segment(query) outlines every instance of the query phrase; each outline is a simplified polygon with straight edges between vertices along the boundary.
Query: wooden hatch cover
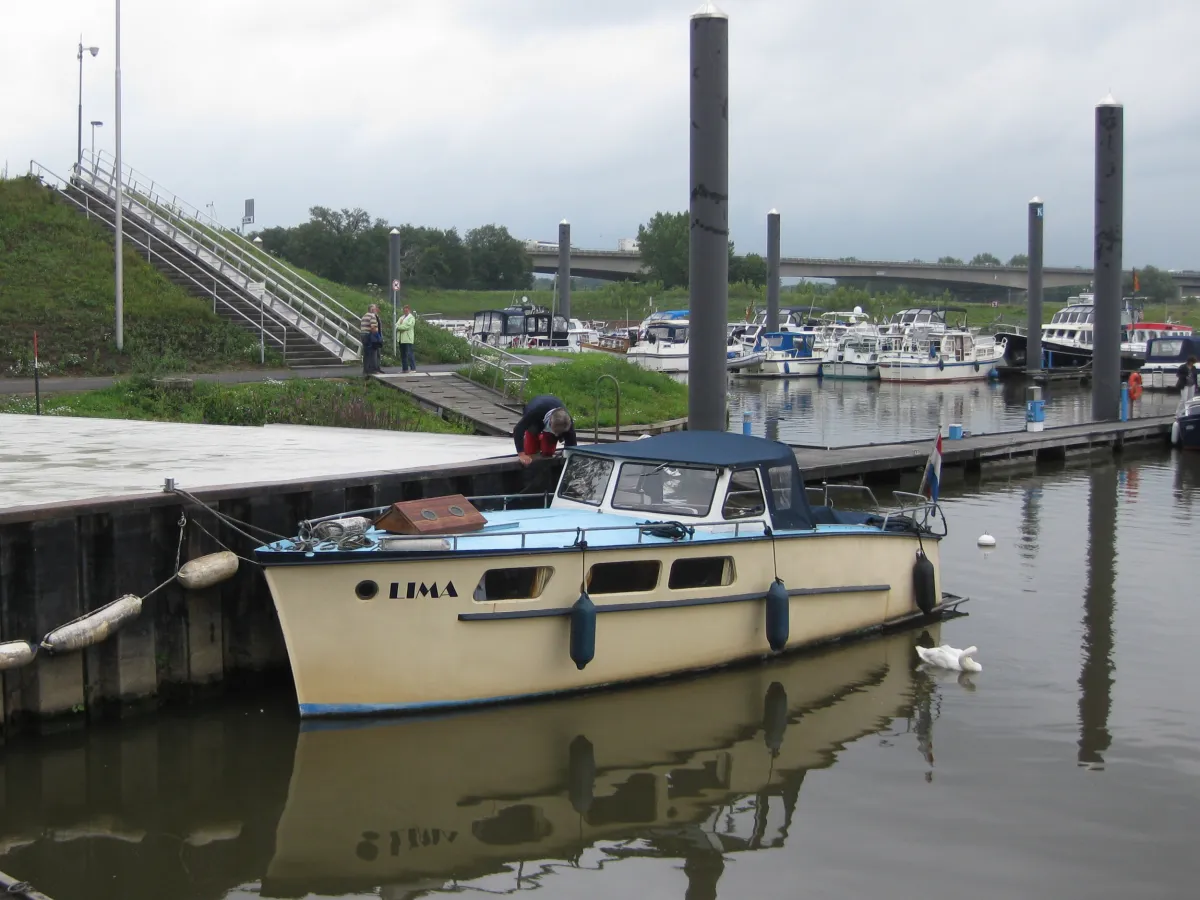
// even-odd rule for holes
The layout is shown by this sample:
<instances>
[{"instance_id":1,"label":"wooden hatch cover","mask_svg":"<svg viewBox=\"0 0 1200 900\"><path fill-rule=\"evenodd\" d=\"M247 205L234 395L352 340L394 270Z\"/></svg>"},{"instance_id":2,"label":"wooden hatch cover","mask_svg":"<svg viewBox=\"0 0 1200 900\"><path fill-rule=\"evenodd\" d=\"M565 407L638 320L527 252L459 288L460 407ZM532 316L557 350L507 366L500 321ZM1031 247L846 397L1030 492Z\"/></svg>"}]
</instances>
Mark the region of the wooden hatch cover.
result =
<instances>
[{"instance_id":1,"label":"wooden hatch cover","mask_svg":"<svg viewBox=\"0 0 1200 900\"><path fill-rule=\"evenodd\" d=\"M396 502L375 521L376 527L394 534L412 535L416 534L429 535L452 534L479 530L487 523L484 517L461 493L408 501Z\"/></svg>"}]
</instances>

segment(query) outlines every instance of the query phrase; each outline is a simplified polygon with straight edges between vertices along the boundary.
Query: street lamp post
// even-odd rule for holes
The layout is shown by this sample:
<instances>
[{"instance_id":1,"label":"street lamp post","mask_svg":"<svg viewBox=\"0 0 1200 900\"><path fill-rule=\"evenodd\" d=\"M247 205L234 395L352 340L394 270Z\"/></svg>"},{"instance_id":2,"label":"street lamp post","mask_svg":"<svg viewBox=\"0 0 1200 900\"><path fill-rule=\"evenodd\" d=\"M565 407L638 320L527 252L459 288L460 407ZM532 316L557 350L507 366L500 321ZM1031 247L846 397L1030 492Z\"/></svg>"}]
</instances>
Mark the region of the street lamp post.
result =
<instances>
[{"instance_id":1,"label":"street lamp post","mask_svg":"<svg viewBox=\"0 0 1200 900\"><path fill-rule=\"evenodd\" d=\"M103 122L99 120L93 120L90 122L91 128L91 151L94 160L95 154L95 128L103 126Z\"/></svg>"},{"instance_id":2,"label":"street lamp post","mask_svg":"<svg viewBox=\"0 0 1200 900\"><path fill-rule=\"evenodd\" d=\"M77 158L76 167L80 166L82 155L82 68L83 56L85 51L90 53L92 57L96 57L99 51L99 47L94 46L86 47L82 44L82 38L80 38L77 55L79 66L79 88L78 111L77 148Z\"/></svg>"},{"instance_id":3,"label":"street lamp post","mask_svg":"<svg viewBox=\"0 0 1200 900\"><path fill-rule=\"evenodd\" d=\"M114 131L115 235L115 343L118 351L123 351L124 343L123 312L123 222L121 116L121 33L120 0L115 0L115 108Z\"/></svg>"}]
</instances>

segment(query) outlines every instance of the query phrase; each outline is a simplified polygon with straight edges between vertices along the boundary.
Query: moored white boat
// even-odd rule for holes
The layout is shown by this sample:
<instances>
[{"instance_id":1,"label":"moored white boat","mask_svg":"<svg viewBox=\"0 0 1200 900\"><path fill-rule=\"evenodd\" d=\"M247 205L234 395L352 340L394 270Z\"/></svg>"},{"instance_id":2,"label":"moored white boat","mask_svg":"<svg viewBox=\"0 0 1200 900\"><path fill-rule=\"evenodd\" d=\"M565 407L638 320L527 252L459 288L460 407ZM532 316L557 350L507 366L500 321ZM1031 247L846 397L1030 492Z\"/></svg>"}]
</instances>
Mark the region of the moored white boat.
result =
<instances>
[{"instance_id":1,"label":"moored white boat","mask_svg":"<svg viewBox=\"0 0 1200 900\"><path fill-rule=\"evenodd\" d=\"M761 333L750 354L759 358L740 370L739 374L751 377L780 378L803 377L814 377L820 374L822 359L813 352L814 335L797 332L776 332L772 333Z\"/></svg>"},{"instance_id":2,"label":"moored white boat","mask_svg":"<svg viewBox=\"0 0 1200 900\"><path fill-rule=\"evenodd\" d=\"M889 513L850 512L809 504L793 452L783 444L724 432L674 432L626 444L568 447L564 469L549 508L488 512L480 531L402 537L373 527L323 537L319 522L302 523L299 537L258 548L288 649L302 716L406 711L501 701L590 688L710 667L904 624L941 611L937 540L946 532L936 504L921 500Z\"/></svg>"},{"instance_id":3,"label":"moored white boat","mask_svg":"<svg viewBox=\"0 0 1200 900\"><path fill-rule=\"evenodd\" d=\"M987 379L1004 358L1006 343L990 335L981 335L965 326L966 310L959 308L916 308L897 312L882 333L884 343L878 355L880 380L887 381L930 383ZM946 312L958 312L964 316L964 324L957 326L947 325Z\"/></svg>"},{"instance_id":4,"label":"moored white boat","mask_svg":"<svg viewBox=\"0 0 1200 900\"><path fill-rule=\"evenodd\" d=\"M878 361L881 342L880 337L857 333L848 333L826 351L822 363L822 374L824 378L850 380L880 380Z\"/></svg>"}]
</instances>

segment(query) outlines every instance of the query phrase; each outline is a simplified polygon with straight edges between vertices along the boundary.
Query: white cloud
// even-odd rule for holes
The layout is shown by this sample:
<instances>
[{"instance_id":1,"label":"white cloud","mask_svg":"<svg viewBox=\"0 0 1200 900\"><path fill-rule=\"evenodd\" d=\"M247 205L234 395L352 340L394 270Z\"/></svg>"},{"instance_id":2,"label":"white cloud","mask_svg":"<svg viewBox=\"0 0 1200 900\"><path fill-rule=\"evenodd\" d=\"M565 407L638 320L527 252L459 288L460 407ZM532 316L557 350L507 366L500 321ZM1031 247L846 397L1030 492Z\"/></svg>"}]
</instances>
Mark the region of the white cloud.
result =
<instances>
[{"instance_id":1,"label":"white cloud","mask_svg":"<svg viewBox=\"0 0 1200 900\"><path fill-rule=\"evenodd\" d=\"M552 237L559 218L571 218L576 244L612 246L658 209L683 209L687 202L688 18L697 0L612 0L604 4L535 0L404 0L214 0L198 6L171 0L123 0L124 153L126 160L199 206L214 200L219 216L235 222L244 196L255 196L260 224L294 224L311 205L361 206L392 221L466 228L496 220L520 236ZM1064 264L1090 263L1093 107L1110 88L1126 105L1126 262L1199 266L1189 228L1200 193L1194 148L1200 135L1200 67L1190 43L1200 28L1200 6L1186 0L1140 3L1020 0L997 4L725 0L730 19L731 226L739 249L762 250L767 208L782 210L785 253L901 259L988 251L1004 257L1024 249L1025 203L1036 192L1047 201L1047 261ZM31 156L62 172L74 154L78 35L102 48L98 59L85 58L84 119L104 119L97 144L112 148L113 25L111 0L63 0L52 5L0 0L0 157L19 170Z\"/></svg>"}]
</instances>

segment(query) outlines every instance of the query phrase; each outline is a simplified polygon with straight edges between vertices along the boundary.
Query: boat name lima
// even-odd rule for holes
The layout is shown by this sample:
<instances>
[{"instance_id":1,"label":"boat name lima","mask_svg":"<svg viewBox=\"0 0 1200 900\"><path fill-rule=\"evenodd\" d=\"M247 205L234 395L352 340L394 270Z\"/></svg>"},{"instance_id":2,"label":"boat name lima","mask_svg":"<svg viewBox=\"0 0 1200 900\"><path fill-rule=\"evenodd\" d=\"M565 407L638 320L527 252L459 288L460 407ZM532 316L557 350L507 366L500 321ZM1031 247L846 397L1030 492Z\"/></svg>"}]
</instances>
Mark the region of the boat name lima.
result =
<instances>
[{"instance_id":1,"label":"boat name lima","mask_svg":"<svg viewBox=\"0 0 1200 900\"><path fill-rule=\"evenodd\" d=\"M440 596L457 598L459 596L451 580L441 587L435 582L430 585L424 583L408 582L405 599L414 599L418 597L430 597L437 600ZM391 582L389 599L400 599L401 582Z\"/></svg>"}]
</instances>

